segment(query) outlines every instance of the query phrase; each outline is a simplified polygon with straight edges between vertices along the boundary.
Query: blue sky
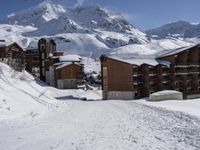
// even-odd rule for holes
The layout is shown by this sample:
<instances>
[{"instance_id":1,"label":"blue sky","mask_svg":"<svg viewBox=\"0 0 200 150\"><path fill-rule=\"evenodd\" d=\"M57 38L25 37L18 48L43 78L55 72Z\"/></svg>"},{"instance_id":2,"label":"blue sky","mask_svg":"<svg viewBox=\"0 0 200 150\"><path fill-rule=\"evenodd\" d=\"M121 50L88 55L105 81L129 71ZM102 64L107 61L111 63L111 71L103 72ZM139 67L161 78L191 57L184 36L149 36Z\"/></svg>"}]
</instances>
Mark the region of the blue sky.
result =
<instances>
[{"instance_id":1,"label":"blue sky","mask_svg":"<svg viewBox=\"0 0 200 150\"><path fill-rule=\"evenodd\" d=\"M200 0L85 0L85 3L99 4L111 10L122 13L125 15L132 24L142 30L146 30L152 28L171 22L179 20L183 20L193 22L191 23L196 23L200 22L200 12L199 14L200 6ZM1 18L13 12L17 12L21 10L26 9L35 5L36 5L44 0L0 0L1 1L0 12L0 18ZM70 1L68 0L61 0L64 1ZM78 0L81 2L84 0ZM69 0L72 1L74 0Z\"/></svg>"}]
</instances>

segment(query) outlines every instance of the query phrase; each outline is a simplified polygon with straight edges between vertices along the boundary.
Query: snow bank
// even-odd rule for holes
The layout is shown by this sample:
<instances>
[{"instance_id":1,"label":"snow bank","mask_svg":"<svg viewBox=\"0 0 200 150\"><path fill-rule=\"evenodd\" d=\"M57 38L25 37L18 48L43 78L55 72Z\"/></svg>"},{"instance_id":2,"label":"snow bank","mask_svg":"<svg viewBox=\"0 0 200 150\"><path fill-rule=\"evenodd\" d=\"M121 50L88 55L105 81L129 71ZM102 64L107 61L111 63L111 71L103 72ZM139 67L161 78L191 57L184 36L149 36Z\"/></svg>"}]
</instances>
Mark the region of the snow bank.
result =
<instances>
[{"instance_id":1,"label":"snow bank","mask_svg":"<svg viewBox=\"0 0 200 150\"><path fill-rule=\"evenodd\" d=\"M181 92L177 91L169 90L164 90L166 91L161 91L150 94L149 100L151 101L155 101L168 100L183 100L183 94Z\"/></svg>"}]
</instances>

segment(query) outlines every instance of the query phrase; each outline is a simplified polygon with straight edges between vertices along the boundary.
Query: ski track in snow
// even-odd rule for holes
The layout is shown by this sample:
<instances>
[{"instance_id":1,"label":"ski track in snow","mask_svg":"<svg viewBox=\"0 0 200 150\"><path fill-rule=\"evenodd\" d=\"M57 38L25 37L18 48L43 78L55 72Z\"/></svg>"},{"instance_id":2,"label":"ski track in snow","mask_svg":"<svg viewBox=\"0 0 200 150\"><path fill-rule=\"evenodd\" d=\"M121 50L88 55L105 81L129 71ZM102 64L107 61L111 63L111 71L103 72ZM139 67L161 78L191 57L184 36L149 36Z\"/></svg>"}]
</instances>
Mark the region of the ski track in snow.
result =
<instances>
[{"instance_id":1,"label":"ski track in snow","mask_svg":"<svg viewBox=\"0 0 200 150\"><path fill-rule=\"evenodd\" d=\"M132 101L101 101L93 102L71 101L64 101L59 104L64 106L58 111L48 114L46 117L27 121L27 120L20 121L12 120L0 124L0 144L2 150L11 150L18 149L22 150L29 149L38 149L36 150L52 149L63 150L61 149L79 150L121 150L144 149L148 150L151 149L156 150L160 149L165 150L169 150L173 149L180 150L196 150L200 149L200 122L199 118L192 117L188 115L178 112L174 112L159 108L151 107L136 103Z\"/></svg>"}]
</instances>

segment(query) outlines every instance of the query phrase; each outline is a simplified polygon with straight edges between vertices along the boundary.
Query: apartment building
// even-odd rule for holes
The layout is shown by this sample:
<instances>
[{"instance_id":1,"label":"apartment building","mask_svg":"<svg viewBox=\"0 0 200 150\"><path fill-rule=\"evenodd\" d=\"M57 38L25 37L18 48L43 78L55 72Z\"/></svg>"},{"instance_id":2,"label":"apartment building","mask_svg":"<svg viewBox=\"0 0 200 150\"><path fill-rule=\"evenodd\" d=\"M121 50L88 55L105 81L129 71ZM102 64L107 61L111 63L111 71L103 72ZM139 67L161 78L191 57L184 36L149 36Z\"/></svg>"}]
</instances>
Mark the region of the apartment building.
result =
<instances>
[{"instance_id":1,"label":"apartment building","mask_svg":"<svg viewBox=\"0 0 200 150\"><path fill-rule=\"evenodd\" d=\"M39 40L38 43L39 58L39 62L40 66L39 64L40 70L39 68L40 72L40 78L42 81L46 81L45 72L45 63L46 59L52 56L54 56L54 53L56 53L56 44L54 40L53 39L43 38Z\"/></svg>"},{"instance_id":2,"label":"apartment building","mask_svg":"<svg viewBox=\"0 0 200 150\"><path fill-rule=\"evenodd\" d=\"M106 99L138 99L144 97L148 97L151 93L163 90L176 90L182 92L185 98L191 98L200 97L200 45L196 45L191 47L185 47L173 50L167 50L163 52L156 54L155 58L140 59L134 58L124 58L120 56L111 56L103 55L100 57L101 63L102 80L103 98Z\"/></svg>"}]
</instances>

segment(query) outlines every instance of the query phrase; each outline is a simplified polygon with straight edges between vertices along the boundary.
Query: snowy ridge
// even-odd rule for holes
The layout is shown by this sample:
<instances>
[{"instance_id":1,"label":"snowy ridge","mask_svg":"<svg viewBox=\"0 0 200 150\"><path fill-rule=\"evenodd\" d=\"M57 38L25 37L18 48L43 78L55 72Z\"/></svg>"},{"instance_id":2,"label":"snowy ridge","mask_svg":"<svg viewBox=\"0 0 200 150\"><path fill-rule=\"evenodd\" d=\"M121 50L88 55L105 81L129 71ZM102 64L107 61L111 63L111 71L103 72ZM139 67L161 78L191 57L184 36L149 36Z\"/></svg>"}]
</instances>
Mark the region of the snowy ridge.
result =
<instances>
[{"instance_id":1,"label":"snowy ridge","mask_svg":"<svg viewBox=\"0 0 200 150\"><path fill-rule=\"evenodd\" d=\"M157 36L159 38L165 38L169 36L177 37L188 38L200 37L200 24L194 24L184 21L178 21L176 22L170 23L160 27L146 31L147 34L151 36Z\"/></svg>"}]
</instances>

